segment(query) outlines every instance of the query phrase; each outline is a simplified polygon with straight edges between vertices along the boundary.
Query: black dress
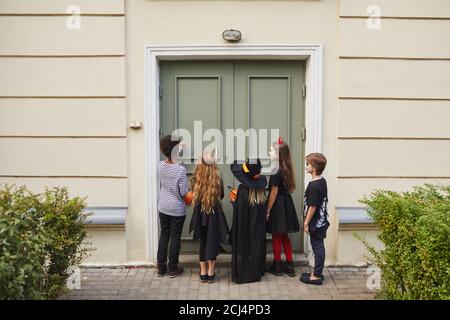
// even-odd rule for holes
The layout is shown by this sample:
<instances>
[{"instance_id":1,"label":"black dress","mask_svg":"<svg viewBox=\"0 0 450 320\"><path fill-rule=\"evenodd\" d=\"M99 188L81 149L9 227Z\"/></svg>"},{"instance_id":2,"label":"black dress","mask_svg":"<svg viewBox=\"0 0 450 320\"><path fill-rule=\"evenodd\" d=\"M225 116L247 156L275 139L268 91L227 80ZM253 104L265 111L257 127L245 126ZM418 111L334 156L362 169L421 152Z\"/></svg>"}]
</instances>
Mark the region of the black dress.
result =
<instances>
[{"instance_id":1,"label":"black dress","mask_svg":"<svg viewBox=\"0 0 450 320\"><path fill-rule=\"evenodd\" d=\"M204 247L204 260L215 260L220 251L220 244L229 244L229 228L222 207L221 202L218 200L213 209L213 213L205 214L201 209L201 202L197 203L194 207L193 214L190 222L189 233L193 232L193 240L201 240ZM224 195L223 185L222 184L221 199L223 199Z\"/></svg>"},{"instance_id":2,"label":"black dress","mask_svg":"<svg viewBox=\"0 0 450 320\"><path fill-rule=\"evenodd\" d=\"M278 186L278 193L270 213L270 217L267 226L267 232L272 234L285 233L294 233L300 231L300 226L292 196L286 188L283 182L280 171L275 174L270 176L269 185L269 189L273 186Z\"/></svg>"},{"instance_id":3,"label":"black dress","mask_svg":"<svg viewBox=\"0 0 450 320\"><path fill-rule=\"evenodd\" d=\"M266 223L265 216L266 208L266 204L261 204L249 206L249 189L245 186L241 184L238 188L236 199L233 205L233 220L231 232L232 256L232 281L236 283L247 283L259 281L265 272L266 254L266 239L265 235Z\"/></svg>"}]
</instances>

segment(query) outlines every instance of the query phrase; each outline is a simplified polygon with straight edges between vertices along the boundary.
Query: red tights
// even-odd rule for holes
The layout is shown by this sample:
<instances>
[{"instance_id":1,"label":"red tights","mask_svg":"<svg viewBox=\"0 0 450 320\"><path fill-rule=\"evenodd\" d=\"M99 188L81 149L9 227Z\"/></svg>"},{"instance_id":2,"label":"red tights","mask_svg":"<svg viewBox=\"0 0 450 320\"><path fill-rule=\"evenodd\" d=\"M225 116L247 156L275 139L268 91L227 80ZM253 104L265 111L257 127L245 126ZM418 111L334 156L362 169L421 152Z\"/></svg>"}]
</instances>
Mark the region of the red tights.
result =
<instances>
[{"instance_id":1,"label":"red tights","mask_svg":"<svg viewBox=\"0 0 450 320\"><path fill-rule=\"evenodd\" d=\"M287 234L273 234L272 236L273 244L273 248L274 260L276 261L280 261L281 259L281 252L282 246L284 247L285 257L288 262L292 262L292 250L291 243Z\"/></svg>"}]
</instances>

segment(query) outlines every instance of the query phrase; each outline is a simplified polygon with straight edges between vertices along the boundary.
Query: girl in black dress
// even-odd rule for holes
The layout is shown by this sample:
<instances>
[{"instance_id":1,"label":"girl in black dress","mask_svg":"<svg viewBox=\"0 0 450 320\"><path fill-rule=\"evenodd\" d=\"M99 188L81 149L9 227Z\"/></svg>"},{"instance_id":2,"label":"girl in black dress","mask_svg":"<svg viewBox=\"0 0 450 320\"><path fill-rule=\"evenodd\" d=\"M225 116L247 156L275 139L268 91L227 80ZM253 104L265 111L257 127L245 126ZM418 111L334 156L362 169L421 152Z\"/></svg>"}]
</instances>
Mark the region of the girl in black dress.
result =
<instances>
[{"instance_id":1,"label":"girl in black dress","mask_svg":"<svg viewBox=\"0 0 450 320\"><path fill-rule=\"evenodd\" d=\"M261 164L259 159L252 161L248 161L242 164L235 163L231 164L231 170L236 179L241 183L238 188L235 198L230 194L230 198L233 202L233 220L231 232L232 256L232 281L236 283L247 283L259 281L265 273L266 253L266 221L265 217L266 207L266 199L265 190L267 183L266 177L261 176Z\"/></svg>"},{"instance_id":2,"label":"girl in black dress","mask_svg":"<svg viewBox=\"0 0 450 320\"><path fill-rule=\"evenodd\" d=\"M192 193L193 191L192 206L194 207L189 232L194 232L193 235L194 240L200 240L199 259L200 257L200 279L202 283L206 282L211 283L215 281L215 273L214 273L216 258L220 250L220 243L227 244L229 234L228 227L221 203L224 196L223 182L215 161L214 157L209 155L204 155L197 166L191 181Z\"/></svg>"},{"instance_id":3,"label":"girl in black dress","mask_svg":"<svg viewBox=\"0 0 450 320\"><path fill-rule=\"evenodd\" d=\"M275 164L275 172L270 176L269 185L270 191L267 210L267 232L272 233L274 259L273 264L269 271L274 274L280 276L283 270L289 276L294 277L295 273L293 264L292 247L288 234L300 231L300 226L291 193L295 190L295 179L289 146L279 138L278 141L272 144L270 155L272 160ZM282 266L281 259L281 250L283 246L286 259L286 264Z\"/></svg>"}]
</instances>

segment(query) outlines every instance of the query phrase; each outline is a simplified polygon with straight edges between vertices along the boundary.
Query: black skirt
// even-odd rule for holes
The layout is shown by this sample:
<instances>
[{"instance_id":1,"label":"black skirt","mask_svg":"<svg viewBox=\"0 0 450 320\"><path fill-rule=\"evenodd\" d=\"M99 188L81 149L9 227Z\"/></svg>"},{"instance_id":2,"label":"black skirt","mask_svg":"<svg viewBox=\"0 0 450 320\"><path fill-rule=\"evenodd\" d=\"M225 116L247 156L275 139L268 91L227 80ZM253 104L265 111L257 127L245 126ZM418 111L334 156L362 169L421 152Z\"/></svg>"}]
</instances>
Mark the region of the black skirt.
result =
<instances>
[{"instance_id":1,"label":"black skirt","mask_svg":"<svg viewBox=\"0 0 450 320\"><path fill-rule=\"evenodd\" d=\"M278 193L276 200L271 210L269 220L267 224L267 232L272 234L283 233L294 233L300 231L300 226L296 211L293 200L291 194L287 193Z\"/></svg>"},{"instance_id":2,"label":"black skirt","mask_svg":"<svg viewBox=\"0 0 450 320\"><path fill-rule=\"evenodd\" d=\"M201 204L199 203L195 205L190 223L189 233L193 232L193 240L203 240L205 243L205 249L204 256L205 260L215 260L220 251L220 244L229 244L229 228L220 202L215 205L213 213L207 214L201 211Z\"/></svg>"}]
</instances>

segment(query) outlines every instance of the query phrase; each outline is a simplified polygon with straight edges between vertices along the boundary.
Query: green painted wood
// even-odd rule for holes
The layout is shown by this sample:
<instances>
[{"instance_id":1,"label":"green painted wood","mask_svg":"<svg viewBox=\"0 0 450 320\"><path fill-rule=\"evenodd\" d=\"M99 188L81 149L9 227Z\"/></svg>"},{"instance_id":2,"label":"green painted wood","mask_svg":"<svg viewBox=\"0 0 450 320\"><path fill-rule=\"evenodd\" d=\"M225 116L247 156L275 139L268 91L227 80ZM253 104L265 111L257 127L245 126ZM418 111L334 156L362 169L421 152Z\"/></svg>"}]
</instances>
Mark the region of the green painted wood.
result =
<instances>
[{"instance_id":1,"label":"green painted wood","mask_svg":"<svg viewBox=\"0 0 450 320\"><path fill-rule=\"evenodd\" d=\"M161 107L160 111L162 135L169 134L176 128L187 128L194 139L193 129L194 121L200 119L203 123L203 132L210 128L233 128L233 62L204 62L177 61L173 62L160 62L160 81L162 90ZM189 224L192 214L192 208L188 208L187 216L182 235L183 241L182 252L198 252L198 243L192 241L192 234L188 234ZM220 165L219 168L222 173L225 186L233 183L233 179L227 165ZM232 212L231 204L225 198L223 202L225 213ZM186 165L188 174L194 172L196 165ZM227 221L231 227L231 215L227 213ZM203 148L209 143L205 142Z\"/></svg>"},{"instance_id":2,"label":"green painted wood","mask_svg":"<svg viewBox=\"0 0 450 320\"><path fill-rule=\"evenodd\" d=\"M305 69L304 61L237 61L235 65L235 83L234 88L235 122L236 127L248 128L248 126L256 128L279 129L281 135L290 146L293 158L297 189L293 192L293 197L299 219L302 221L303 200L304 160L304 154L302 136L302 127L304 123L304 103L301 93L301 89L305 81L304 75ZM303 247L303 232L289 235L295 251L301 251Z\"/></svg>"},{"instance_id":3,"label":"green painted wood","mask_svg":"<svg viewBox=\"0 0 450 320\"><path fill-rule=\"evenodd\" d=\"M249 128L264 129L277 128L286 141L290 144L294 159L297 185L297 190L293 193L299 219L302 215L303 171L304 156L301 129L303 125L304 111L301 90L304 80L305 65L303 61L172 61L160 63L160 80L162 92L160 116L161 135L168 134L176 128L185 128L192 131L194 120L203 120L203 132L209 128L221 128L226 146L225 130L241 128L245 131ZM198 244L190 240L192 236L187 233L192 212L189 208L183 232L182 252L197 252ZM228 164L218 165L222 173L225 187L229 185L235 188L238 184L230 173ZM303 236L301 232L290 236L295 250L301 252ZM231 227L232 208L226 196L223 203L228 222ZM193 171L196 165L186 165L188 173ZM267 151L270 150L270 136L268 136ZM203 148L209 143L204 141ZM251 142L246 145L257 145ZM225 247L226 252L232 249ZM245 156L251 151L247 149ZM270 242L267 249L271 250Z\"/></svg>"}]
</instances>

